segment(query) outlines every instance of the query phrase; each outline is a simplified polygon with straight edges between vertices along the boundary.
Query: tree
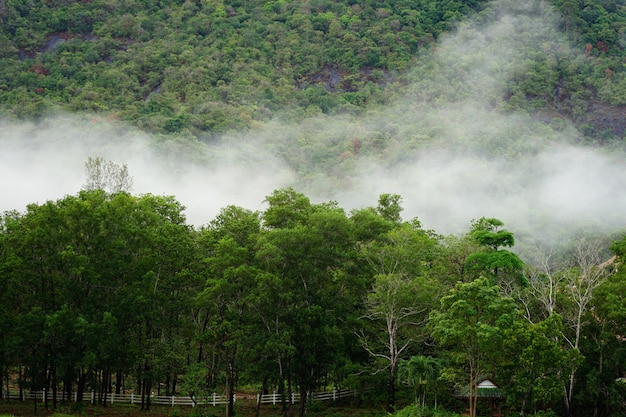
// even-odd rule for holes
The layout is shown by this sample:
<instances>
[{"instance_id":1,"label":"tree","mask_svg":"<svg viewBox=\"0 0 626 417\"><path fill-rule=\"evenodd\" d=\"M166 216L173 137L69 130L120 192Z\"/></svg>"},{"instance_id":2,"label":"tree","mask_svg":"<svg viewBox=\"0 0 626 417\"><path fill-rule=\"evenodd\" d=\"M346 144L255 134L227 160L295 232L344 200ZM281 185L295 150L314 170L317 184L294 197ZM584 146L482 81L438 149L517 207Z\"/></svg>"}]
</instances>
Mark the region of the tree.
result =
<instances>
[{"instance_id":1,"label":"tree","mask_svg":"<svg viewBox=\"0 0 626 417\"><path fill-rule=\"evenodd\" d=\"M16 244L19 240L21 215L16 212L6 212L0 218L0 382L0 388L6 380L8 390L9 379L12 367L19 366L21 370L19 343L20 335L17 331L17 315L22 305L33 301L22 297L22 285L20 277L22 259L17 255Z\"/></svg>"},{"instance_id":2,"label":"tree","mask_svg":"<svg viewBox=\"0 0 626 417\"><path fill-rule=\"evenodd\" d=\"M429 322L432 337L444 348L448 348L451 358L462 369L452 370L453 375L459 370L465 375L469 390L469 415L475 417L480 379L493 371L502 359L500 348L507 330L513 326L516 316L516 307L512 298L501 296L500 289L487 278L479 278L469 283L458 283L447 295L443 297L439 308L431 312Z\"/></svg>"},{"instance_id":3,"label":"tree","mask_svg":"<svg viewBox=\"0 0 626 417\"><path fill-rule=\"evenodd\" d=\"M407 361L402 361L398 369L398 373L399 379L409 386L413 387L415 395L415 405L421 407L422 409L426 407L426 400L427 394L431 392L434 396L434 405L437 409L437 403L438 383L442 362L440 359L430 356L418 355L420 356L413 356Z\"/></svg>"},{"instance_id":4,"label":"tree","mask_svg":"<svg viewBox=\"0 0 626 417\"><path fill-rule=\"evenodd\" d=\"M265 294L269 303L261 312L267 327L269 340L275 347L277 364L280 369L279 391L285 392L285 383L289 394L292 382L300 389L300 415L304 414L309 393L326 378L336 356L341 354L337 340L343 339L346 330L343 319L352 299L343 270L353 262L354 246L351 224L344 211L332 203L312 205L307 198L291 189L282 189L267 198L271 205L262 215L266 229L259 237L256 255L259 266L267 273L260 276L264 280L271 280L270 285L277 290L274 294Z\"/></svg>"},{"instance_id":5,"label":"tree","mask_svg":"<svg viewBox=\"0 0 626 417\"><path fill-rule=\"evenodd\" d=\"M626 333L626 299L622 294L626 294L625 263L626 238L622 238L611 245L611 249L615 256L612 260L612 265L616 266L616 272L608 277L594 292L591 309L593 313L589 323L591 331L587 331L582 341L582 349L587 359L580 372L584 377L579 385L578 398L582 397L583 405L589 414L598 415L606 415L617 414L625 411L625 404L626 393L623 382L615 377L622 374L626 356L623 337Z\"/></svg>"},{"instance_id":6,"label":"tree","mask_svg":"<svg viewBox=\"0 0 626 417\"><path fill-rule=\"evenodd\" d=\"M594 291L614 272L613 258L608 259L599 240L594 240L581 239L575 242L572 254L572 267L566 275L565 282L567 292L573 308L563 315L573 331L573 338L566 339L572 349L579 350L582 331L585 324L585 314L592 303ZM566 390L565 401L567 412L571 414L571 405L573 401L576 369L575 368L570 372L568 386Z\"/></svg>"},{"instance_id":7,"label":"tree","mask_svg":"<svg viewBox=\"0 0 626 417\"><path fill-rule=\"evenodd\" d=\"M477 221L473 221L471 230L469 234L472 239L481 246L481 250L468 256L466 260L466 268L477 276L484 275L490 277L501 286L503 290L510 291L509 289L513 284L521 285L525 284L522 273L523 263L517 255L500 247L512 247L514 244L514 238L513 233L501 228L505 224L501 221L494 218L482 218Z\"/></svg>"},{"instance_id":8,"label":"tree","mask_svg":"<svg viewBox=\"0 0 626 417\"><path fill-rule=\"evenodd\" d=\"M186 326L180 326L182 314L188 310L187 286L182 272L190 252L189 230L181 213L183 207L170 197L143 196L138 198L125 193L109 194L101 190L83 190L77 195L39 205L29 205L25 214L13 220L7 236L11 256L3 260L2 269L10 275L20 276L21 291L14 293L11 305L18 306L13 315L21 338L19 363L26 366L24 376L32 389L46 388L56 405L58 388L63 385L63 399L76 387L77 399L81 402L87 383L98 393L98 401L106 404L106 396L111 390L112 372L117 372L119 390L123 375L132 371L137 372L144 400L154 378L163 377L178 359L167 346L175 346ZM178 369L170 369L172 373L179 374Z\"/></svg>"},{"instance_id":9,"label":"tree","mask_svg":"<svg viewBox=\"0 0 626 417\"><path fill-rule=\"evenodd\" d=\"M203 232L206 272L206 280L204 288L197 296L197 303L204 308L212 319L205 329L206 338L210 340L220 356L225 359L226 389L228 400L227 417L234 416L234 397L238 367L237 359L247 347L247 341L253 332L246 332L251 313L248 306L256 277L261 271L255 266L255 247L257 236L260 231L260 220L258 214L238 207L230 206L221 211L215 220Z\"/></svg>"},{"instance_id":10,"label":"tree","mask_svg":"<svg viewBox=\"0 0 626 417\"><path fill-rule=\"evenodd\" d=\"M559 269L559 265L556 259L559 256L552 250L547 252L538 249L528 264L524 267L524 272L528 285L527 290L522 293L528 297L521 296L521 300L525 307L527 319L531 322L535 321L534 317L537 313L542 319L550 316L557 310L558 294L561 292L562 284L566 277L566 273ZM539 303L539 313L535 312L532 303Z\"/></svg>"},{"instance_id":11,"label":"tree","mask_svg":"<svg viewBox=\"0 0 626 417\"><path fill-rule=\"evenodd\" d=\"M388 369L388 406L391 410L395 405L395 399L398 364L409 346L416 341L432 307L431 302L437 293L438 287L429 276L429 267L435 259L438 241L434 235L422 229L418 221L402 224L383 235L377 240L360 244L360 252L375 273L372 288L365 301L366 311L363 317L371 322L374 327L370 338L363 333L361 337L364 348L374 357L385 360L384 369Z\"/></svg>"},{"instance_id":12,"label":"tree","mask_svg":"<svg viewBox=\"0 0 626 417\"><path fill-rule=\"evenodd\" d=\"M403 209L400 204L402 200L401 196L397 194L381 194L378 201L378 206L376 210L380 216L389 221L396 222L401 222L401 212Z\"/></svg>"},{"instance_id":13,"label":"tree","mask_svg":"<svg viewBox=\"0 0 626 417\"><path fill-rule=\"evenodd\" d=\"M577 239L568 249L567 245L559 252L553 250L549 252L537 251L526 268L525 272L529 285L524 291L520 291L520 299L525 308L527 318L531 322L541 322L550 319L553 314L563 318L565 332L552 335L563 347L572 350L569 354L573 359L562 370L562 390L566 414L571 415L575 391L577 369L583 362L575 359L581 351L581 342L585 328L597 326L597 315L591 312L595 290L599 288L613 272L615 258L610 258L599 240Z\"/></svg>"},{"instance_id":14,"label":"tree","mask_svg":"<svg viewBox=\"0 0 626 417\"><path fill-rule=\"evenodd\" d=\"M511 328L507 329L501 348L505 359L500 368L500 376L507 381L505 388L508 404L520 409L520 415L527 413L535 413L539 407L548 407L557 402L562 397L563 387L568 370L575 368L581 362L582 357L577 351L564 348L561 342L561 337L563 330L562 318L559 314L555 313L534 324L523 319L517 320Z\"/></svg>"},{"instance_id":15,"label":"tree","mask_svg":"<svg viewBox=\"0 0 626 417\"><path fill-rule=\"evenodd\" d=\"M86 179L86 183L83 187L87 190L96 190L98 189L107 191L111 193L128 192L132 191L133 181L129 174L128 169L126 164L117 164L111 161L106 160L101 157L89 157L85 163Z\"/></svg>"}]
</instances>

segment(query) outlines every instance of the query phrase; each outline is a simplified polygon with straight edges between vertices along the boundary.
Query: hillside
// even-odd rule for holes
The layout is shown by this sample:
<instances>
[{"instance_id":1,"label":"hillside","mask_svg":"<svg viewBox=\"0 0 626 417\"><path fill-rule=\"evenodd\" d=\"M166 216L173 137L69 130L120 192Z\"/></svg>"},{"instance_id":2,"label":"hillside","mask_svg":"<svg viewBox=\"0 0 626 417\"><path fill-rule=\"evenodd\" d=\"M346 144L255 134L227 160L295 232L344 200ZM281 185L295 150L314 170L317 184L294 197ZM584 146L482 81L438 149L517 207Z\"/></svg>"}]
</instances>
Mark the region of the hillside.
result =
<instances>
[{"instance_id":1,"label":"hillside","mask_svg":"<svg viewBox=\"0 0 626 417\"><path fill-rule=\"evenodd\" d=\"M411 73L431 61L428 51L447 33L471 17L485 22L500 19L501 5L480 1L385 0L377 1L281 0L221 1L91 0L9 1L0 1L0 115L22 119L40 117L52 110L101 113L116 119L123 119L151 133L180 133L204 139L218 138L226 132L250 129L272 120L298 121L317 112L328 114L361 114L367 109L392 102L405 91ZM552 1L559 36L565 35L580 57L566 60L537 51L527 71L508 78L498 100L507 102L506 111L528 110L540 121L558 117L575 122L586 136L603 141L621 140L625 131L626 79L623 63L626 10L618 1Z\"/></svg>"}]
</instances>

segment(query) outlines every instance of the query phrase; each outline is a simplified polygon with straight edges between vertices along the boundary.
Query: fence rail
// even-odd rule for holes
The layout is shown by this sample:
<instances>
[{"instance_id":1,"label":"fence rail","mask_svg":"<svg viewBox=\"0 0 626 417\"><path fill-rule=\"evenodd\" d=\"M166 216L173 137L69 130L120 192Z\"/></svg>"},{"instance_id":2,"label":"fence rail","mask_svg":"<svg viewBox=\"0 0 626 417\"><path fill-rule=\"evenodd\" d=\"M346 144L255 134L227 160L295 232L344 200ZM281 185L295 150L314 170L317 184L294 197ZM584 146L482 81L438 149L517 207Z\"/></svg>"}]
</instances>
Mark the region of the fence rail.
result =
<instances>
[{"instance_id":1,"label":"fence rail","mask_svg":"<svg viewBox=\"0 0 626 417\"><path fill-rule=\"evenodd\" d=\"M331 391L314 392L308 397L312 401L324 401L331 400L335 401L344 398L357 395L356 391L344 389L342 390L335 389ZM257 395L257 401L261 404L281 404L281 395L275 392L271 394ZM299 393L292 393L290 397L290 402L295 403L299 402L301 397Z\"/></svg>"},{"instance_id":2,"label":"fence rail","mask_svg":"<svg viewBox=\"0 0 626 417\"><path fill-rule=\"evenodd\" d=\"M150 395L150 404L155 405L182 406L209 405L214 406L228 404L228 397L219 395L213 392L212 396L196 398L188 396L162 396ZM3 398L7 399L34 400L45 402L46 396L49 402L52 398L52 394L45 391L23 391L21 395L19 391L5 391L3 393ZM120 394L108 393L103 401L112 404L116 403L121 404L141 404L141 395L133 394ZM84 400L89 401L93 404L96 402L96 392L85 393ZM77 402L77 394L75 391L71 396L72 401Z\"/></svg>"},{"instance_id":3,"label":"fence rail","mask_svg":"<svg viewBox=\"0 0 626 417\"><path fill-rule=\"evenodd\" d=\"M208 405L213 406L224 405L228 403L228 397L214 393L207 397L173 396L162 396L150 395L150 402L152 405L177 406L185 406ZM3 398L7 399L34 400L44 402L47 398L49 402L52 398L52 394L45 391L23 391L20 395L20 391L5 391L2 392ZM309 399L312 401L335 401L352 396L357 395L357 392L352 390L341 390L335 389L331 391L314 392L310 394ZM141 404L141 396L134 394L117 394L111 393L106 395L104 401L111 404ZM282 396L275 392L270 394L257 395L257 401L261 404L280 404L282 401ZM96 392L85 392L84 401L90 401L93 405L96 401ZM287 402L298 403L301 397L299 393L292 393L290 398L286 398ZM71 396L72 401L77 401L77 393L73 393Z\"/></svg>"}]
</instances>

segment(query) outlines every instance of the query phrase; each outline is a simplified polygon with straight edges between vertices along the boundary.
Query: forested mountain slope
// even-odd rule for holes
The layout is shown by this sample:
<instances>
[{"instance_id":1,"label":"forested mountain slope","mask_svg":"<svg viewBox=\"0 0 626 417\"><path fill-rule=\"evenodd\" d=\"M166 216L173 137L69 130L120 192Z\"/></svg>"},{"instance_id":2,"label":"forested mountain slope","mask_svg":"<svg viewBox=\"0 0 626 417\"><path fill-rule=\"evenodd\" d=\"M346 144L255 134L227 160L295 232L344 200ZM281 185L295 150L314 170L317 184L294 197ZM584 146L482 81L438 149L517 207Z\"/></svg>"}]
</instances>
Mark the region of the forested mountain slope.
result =
<instances>
[{"instance_id":1,"label":"forested mountain slope","mask_svg":"<svg viewBox=\"0 0 626 417\"><path fill-rule=\"evenodd\" d=\"M202 139L221 136L224 132L252 128L277 117L297 121L318 111L328 114L357 113L391 101L405 90L408 74L431 59L425 52L461 21L471 16L483 21L498 20L502 10L485 1L383 0L379 1L199 0L155 1L84 0L14 1L0 1L0 106L3 115L20 118L38 117L55 108L78 112L93 111L129 121L150 132L191 134ZM524 110L547 122L556 117L573 120L587 136L607 141L623 139L626 90L624 39L626 8L618 0L594 1L550 0L560 33L565 34L581 58L573 60L537 53L526 71L507 80L499 98L508 104L504 111Z\"/></svg>"}]
</instances>

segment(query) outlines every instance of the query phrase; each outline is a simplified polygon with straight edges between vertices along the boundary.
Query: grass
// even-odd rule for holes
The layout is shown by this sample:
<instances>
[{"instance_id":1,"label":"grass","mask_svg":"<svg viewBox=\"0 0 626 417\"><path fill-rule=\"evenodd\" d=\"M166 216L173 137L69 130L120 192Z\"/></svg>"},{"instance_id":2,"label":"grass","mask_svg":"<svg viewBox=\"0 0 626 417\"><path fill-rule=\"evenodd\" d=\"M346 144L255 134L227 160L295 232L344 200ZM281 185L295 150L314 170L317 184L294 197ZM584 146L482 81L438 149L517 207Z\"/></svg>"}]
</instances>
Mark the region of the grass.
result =
<instances>
[{"instance_id":1,"label":"grass","mask_svg":"<svg viewBox=\"0 0 626 417\"><path fill-rule=\"evenodd\" d=\"M47 410L42 403L37 403L37 410L35 414L35 404L31 401L22 402L17 400L0 400L0 417L124 417L220 417L225 416L225 406L209 407L185 407L151 406L149 411L141 410L139 406L126 404L104 406L100 405L85 405L79 408L72 404L59 405L56 410ZM308 409L306 417L382 417L386 415L382 406L367 406L324 404L319 403ZM255 417L255 400L236 400L235 411L237 417ZM260 417L282 417L281 407L264 405L260 410ZM297 416L297 405L293 415Z\"/></svg>"}]
</instances>

